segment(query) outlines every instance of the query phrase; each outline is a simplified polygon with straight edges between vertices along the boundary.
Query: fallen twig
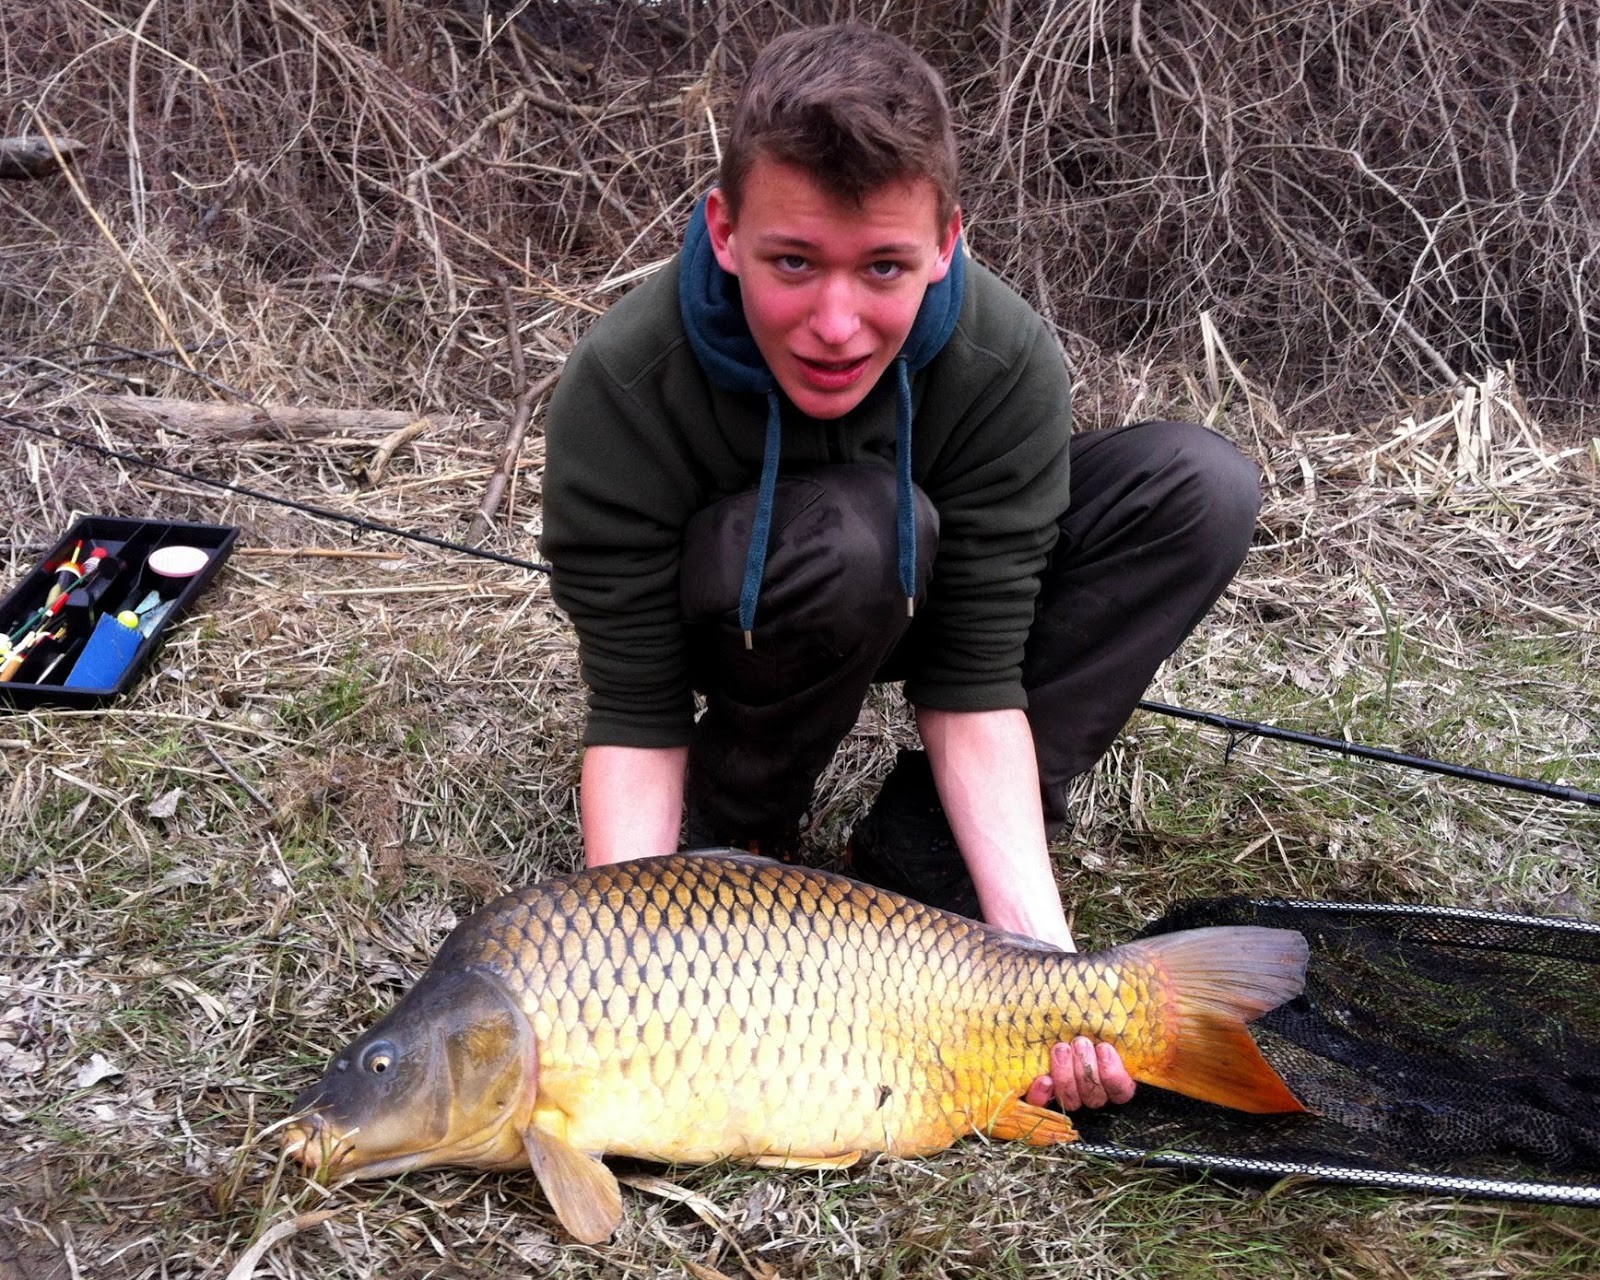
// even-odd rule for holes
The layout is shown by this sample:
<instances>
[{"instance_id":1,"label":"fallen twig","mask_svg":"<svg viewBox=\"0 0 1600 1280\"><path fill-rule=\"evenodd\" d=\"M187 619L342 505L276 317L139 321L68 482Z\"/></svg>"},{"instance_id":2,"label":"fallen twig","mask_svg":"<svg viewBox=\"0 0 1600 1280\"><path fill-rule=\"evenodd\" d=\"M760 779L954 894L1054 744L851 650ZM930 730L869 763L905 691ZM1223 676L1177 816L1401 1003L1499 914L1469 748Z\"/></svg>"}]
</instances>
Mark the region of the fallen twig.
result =
<instances>
[{"instance_id":1,"label":"fallen twig","mask_svg":"<svg viewBox=\"0 0 1600 1280\"><path fill-rule=\"evenodd\" d=\"M0 138L0 179L33 180L55 175L76 155L88 149L85 143L67 137L49 138L31 135Z\"/></svg>"},{"instance_id":2,"label":"fallen twig","mask_svg":"<svg viewBox=\"0 0 1600 1280\"><path fill-rule=\"evenodd\" d=\"M297 547L285 548L259 547L235 547L232 554L236 556L289 558L293 557L385 560L404 559L405 552L371 550L348 548Z\"/></svg>"},{"instance_id":3,"label":"fallen twig","mask_svg":"<svg viewBox=\"0 0 1600 1280\"><path fill-rule=\"evenodd\" d=\"M370 464L356 467L358 477L369 487L377 487L381 482L389 462L398 449L430 428L432 424L428 418L424 417L415 420L394 431L381 442Z\"/></svg>"},{"instance_id":4,"label":"fallen twig","mask_svg":"<svg viewBox=\"0 0 1600 1280\"><path fill-rule=\"evenodd\" d=\"M260 1259L275 1245L299 1232L321 1224L336 1215L340 1210L330 1209L310 1212L274 1224L242 1254L227 1275L226 1280L250 1280Z\"/></svg>"},{"instance_id":5,"label":"fallen twig","mask_svg":"<svg viewBox=\"0 0 1600 1280\"><path fill-rule=\"evenodd\" d=\"M303 439L332 433L385 431L392 438L414 428L413 436L430 425L430 421L406 410L363 409L338 409L315 406L262 406L192 401L170 398L127 395L94 397L85 402L114 422L157 422L163 427L190 435L220 435L237 440L266 437L288 440ZM405 442L400 438L393 447Z\"/></svg>"},{"instance_id":6,"label":"fallen twig","mask_svg":"<svg viewBox=\"0 0 1600 1280\"><path fill-rule=\"evenodd\" d=\"M275 812L274 806L246 779L220 753L203 730L197 727L196 731L204 748L218 766L243 790L260 806L269 813Z\"/></svg>"}]
</instances>

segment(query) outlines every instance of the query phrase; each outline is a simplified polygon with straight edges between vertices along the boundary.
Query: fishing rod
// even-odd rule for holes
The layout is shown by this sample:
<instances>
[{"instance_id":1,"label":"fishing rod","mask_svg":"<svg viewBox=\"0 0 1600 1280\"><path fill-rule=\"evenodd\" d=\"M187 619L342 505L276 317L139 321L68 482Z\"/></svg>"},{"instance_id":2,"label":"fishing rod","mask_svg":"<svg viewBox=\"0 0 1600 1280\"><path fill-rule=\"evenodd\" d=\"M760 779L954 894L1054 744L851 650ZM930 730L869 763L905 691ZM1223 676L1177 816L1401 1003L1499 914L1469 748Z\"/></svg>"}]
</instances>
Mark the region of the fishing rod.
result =
<instances>
[{"instance_id":1,"label":"fishing rod","mask_svg":"<svg viewBox=\"0 0 1600 1280\"><path fill-rule=\"evenodd\" d=\"M354 515L335 511L151 460L135 454L117 450L83 438L65 434L0 411L0 420L46 438L88 450L105 457L195 483L235 493L271 504L351 526L359 530L380 533L531 571L549 573L550 565L513 556L431 535L418 530L409 530Z\"/></svg>"},{"instance_id":2,"label":"fishing rod","mask_svg":"<svg viewBox=\"0 0 1600 1280\"><path fill-rule=\"evenodd\" d=\"M1600 795L1559 784L1509 775L1328 737L1142 699L1140 709L1221 729L1230 735L1225 757L1231 754L1239 738L1252 736L1279 740L1358 758L1396 765L1486 785L1491 785L1600 808Z\"/></svg>"},{"instance_id":3,"label":"fishing rod","mask_svg":"<svg viewBox=\"0 0 1600 1280\"><path fill-rule=\"evenodd\" d=\"M1139 709L1220 729L1229 733L1228 756L1241 737L1262 737L1359 758L1600 808L1600 794L1539 780L1519 777L1251 721L1141 699ZM131 465L240 495L366 531L415 542L533 572L551 573L550 565L336 511L165 464L52 429L0 411L0 420L41 436Z\"/></svg>"}]
</instances>

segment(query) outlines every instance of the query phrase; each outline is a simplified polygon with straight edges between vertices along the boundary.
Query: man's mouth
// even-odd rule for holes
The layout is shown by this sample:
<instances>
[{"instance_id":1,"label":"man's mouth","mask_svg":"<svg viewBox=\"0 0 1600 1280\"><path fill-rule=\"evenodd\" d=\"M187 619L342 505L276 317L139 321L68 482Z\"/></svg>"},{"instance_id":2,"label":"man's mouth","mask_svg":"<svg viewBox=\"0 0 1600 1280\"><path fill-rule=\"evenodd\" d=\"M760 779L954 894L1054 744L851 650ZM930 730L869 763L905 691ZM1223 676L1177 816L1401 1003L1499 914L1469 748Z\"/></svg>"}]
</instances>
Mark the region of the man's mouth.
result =
<instances>
[{"instance_id":1,"label":"man's mouth","mask_svg":"<svg viewBox=\"0 0 1600 1280\"><path fill-rule=\"evenodd\" d=\"M850 386L864 373L871 359L870 354L853 359L834 361L815 360L799 356L794 357L808 380L821 390L839 390Z\"/></svg>"}]
</instances>

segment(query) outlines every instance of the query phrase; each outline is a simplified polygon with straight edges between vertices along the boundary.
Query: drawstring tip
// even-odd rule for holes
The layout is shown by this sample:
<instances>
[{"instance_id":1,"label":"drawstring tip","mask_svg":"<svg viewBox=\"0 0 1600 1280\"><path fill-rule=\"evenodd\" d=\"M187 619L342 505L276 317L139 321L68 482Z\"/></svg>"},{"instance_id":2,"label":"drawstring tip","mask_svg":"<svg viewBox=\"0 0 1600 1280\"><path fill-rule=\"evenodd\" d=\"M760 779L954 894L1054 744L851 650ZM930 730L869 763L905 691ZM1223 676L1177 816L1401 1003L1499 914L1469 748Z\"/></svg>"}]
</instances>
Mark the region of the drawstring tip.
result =
<instances>
[{"instance_id":1,"label":"drawstring tip","mask_svg":"<svg viewBox=\"0 0 1600 1280\"><path fill-rule=\"evenodd\" d=\"M907 614L908 618L914 617L915 602L914 597L908 595L906 598Z\"/></svg>"},{"instance_id":2,"label":"drawstring tip","mask_svg":"<svg viewBox=\"0 0 1600 1280\"><path fill-rule=\"evenodd\" d=\"M748 651L753 650L753 634L751 630L743 630L744 647Z\"/></svg>"}]
</instances>

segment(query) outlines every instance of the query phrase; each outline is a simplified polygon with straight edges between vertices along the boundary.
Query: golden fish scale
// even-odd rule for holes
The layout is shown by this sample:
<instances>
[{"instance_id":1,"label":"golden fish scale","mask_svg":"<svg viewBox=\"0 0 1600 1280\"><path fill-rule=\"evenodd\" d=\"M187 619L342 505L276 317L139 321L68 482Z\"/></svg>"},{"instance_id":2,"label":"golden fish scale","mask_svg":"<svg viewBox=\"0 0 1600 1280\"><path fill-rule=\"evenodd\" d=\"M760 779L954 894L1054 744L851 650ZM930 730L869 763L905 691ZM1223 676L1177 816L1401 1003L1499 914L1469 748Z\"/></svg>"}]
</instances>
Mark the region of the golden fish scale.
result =
<instances>
[{"instance_id":1,"label":"golden fish scale","mask_svg":"<svg viewBox=\"0 0 1600 1280\"><path fill-rule=\"evenodd\" d=\"M1154 1020L1137 1012L1150 999L1151 973L1042 949L881 891L821 873L753 860L708 857L632 862L596 872L584 893L566 884L531 888L491 906L452 940L435 967L485 965L503 976L530 1017L539 1046L540 1119L580 1149L691 1163L728 1155L804 1160L868 1150L913 1154L937 1150L990 1121L1045 1065L1048 1045L1080 1033L1117 1041L1131 1070L1162 1055Z\"/></svg>"}]
</instances>

